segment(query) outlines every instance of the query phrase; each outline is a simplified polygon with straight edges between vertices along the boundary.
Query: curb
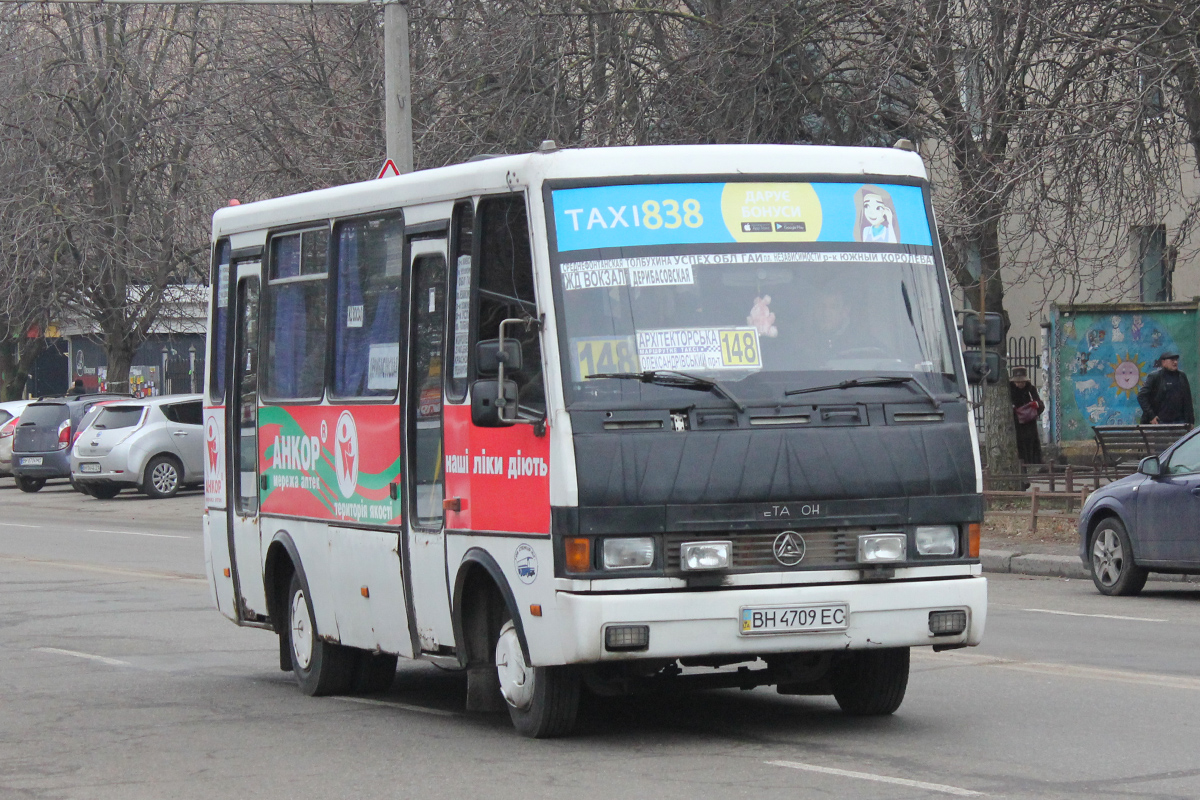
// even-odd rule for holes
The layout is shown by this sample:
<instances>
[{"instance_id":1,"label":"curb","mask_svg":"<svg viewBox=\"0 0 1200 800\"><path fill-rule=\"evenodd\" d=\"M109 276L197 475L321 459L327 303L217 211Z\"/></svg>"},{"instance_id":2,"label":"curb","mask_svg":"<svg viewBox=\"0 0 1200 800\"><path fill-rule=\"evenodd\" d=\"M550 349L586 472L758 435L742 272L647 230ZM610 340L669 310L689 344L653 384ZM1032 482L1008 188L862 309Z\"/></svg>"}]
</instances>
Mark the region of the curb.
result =
<instances>
[{"instance_id":1,"label":"curb","mask_svg":"<svg viewBox=\"0 0 1200 800\"><path fill-rule=\"evenodd\" d=\"M1091 573L1078 556L1053 555L1049 554L1027 554L1016 551L980 549L980 555L983 572L1017 574L1091 580ZM1200 582L1200 575L1184 575L1155 573L1151 572L1151 580L1175 582Z\"/></svg>"}]
</instances>

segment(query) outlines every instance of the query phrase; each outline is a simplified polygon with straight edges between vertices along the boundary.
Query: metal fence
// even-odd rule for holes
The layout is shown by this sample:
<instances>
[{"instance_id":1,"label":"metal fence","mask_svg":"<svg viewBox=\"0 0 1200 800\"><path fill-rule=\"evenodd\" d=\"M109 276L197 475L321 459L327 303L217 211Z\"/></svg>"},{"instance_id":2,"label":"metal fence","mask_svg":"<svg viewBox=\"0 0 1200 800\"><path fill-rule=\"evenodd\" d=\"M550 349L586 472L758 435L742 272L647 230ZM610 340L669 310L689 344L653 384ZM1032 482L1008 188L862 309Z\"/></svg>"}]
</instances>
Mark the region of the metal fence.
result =
<instances>
[{"instance_id":1,"label":"metal fence","mask_svg":"<svg viewBox=\"0 0 1200 800\"><path fill-rule=\"evenodd\" d=\"M1036 335L1026 337L1009 337L1007 347L1007 368L1024 367L1028 370L1030 381L1037 387L1042 367L1040 342ZM984 425L983 386L973 384L970 388L970 396L977 426L982 435ZM1002 381L1007 382L1007 374L1002 377ZM1040 392L1043 387L1038 387Z\"/></svg>"}]
</instances>

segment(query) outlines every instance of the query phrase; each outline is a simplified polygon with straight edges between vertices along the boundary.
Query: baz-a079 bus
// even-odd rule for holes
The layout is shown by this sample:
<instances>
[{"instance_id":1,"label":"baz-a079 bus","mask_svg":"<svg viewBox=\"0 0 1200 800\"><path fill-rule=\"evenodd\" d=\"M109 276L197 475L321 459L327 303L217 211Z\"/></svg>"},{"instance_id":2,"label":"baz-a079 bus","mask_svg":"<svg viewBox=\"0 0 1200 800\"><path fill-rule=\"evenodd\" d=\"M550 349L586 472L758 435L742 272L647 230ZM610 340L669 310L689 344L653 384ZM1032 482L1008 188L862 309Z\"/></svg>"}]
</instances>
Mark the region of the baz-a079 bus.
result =
<instances>
[{"instance_id":1,"label":"baz-a079 bus","mask_svg":"<svg viewBox=\"0 0 1200 800\"><path fill-rule=\"evenodd\" d=\"M205 547L215 604L231 620L278 634L280 663L308 694L379 690L391 684L399 657L425 659L467 671L468 709L507 709L518 731L538 738L571 730L582 689L609 695L670 685L775 687L784 694L831 694L849 714L892 714L905 696L911 647L956 648L980 643L986 617L986 587L978 557L981 474L964 368L922 160L900 149L791 146L695 146L560 150L548 145L539 150L222 209L214 215L211 312L206 384Z\"/></svg>"}]
</instances>

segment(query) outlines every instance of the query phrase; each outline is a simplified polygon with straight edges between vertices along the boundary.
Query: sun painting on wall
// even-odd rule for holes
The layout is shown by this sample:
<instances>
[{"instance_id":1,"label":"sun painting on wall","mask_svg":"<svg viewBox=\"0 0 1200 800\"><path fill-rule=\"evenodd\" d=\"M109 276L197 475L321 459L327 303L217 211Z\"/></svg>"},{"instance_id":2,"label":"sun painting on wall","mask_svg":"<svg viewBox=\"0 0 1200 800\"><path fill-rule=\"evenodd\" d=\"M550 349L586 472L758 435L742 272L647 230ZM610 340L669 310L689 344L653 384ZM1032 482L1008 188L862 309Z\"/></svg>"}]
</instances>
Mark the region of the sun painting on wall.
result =
<instances>
[{"instance_id":1,"label":"sun painting on wall","mask_svg":"<svg viewBox=\"0 0 1200 800\"><path fill-rule=\"evenodd\" d=\"M1143 362L1137 356L1127 353L1119 357L1113 365L1112 373L1108 376L1112 380L1111 387L1115 389L1116 394L1131 397L1135 395L1145 375Z\"/></svg>"}]
</instances>

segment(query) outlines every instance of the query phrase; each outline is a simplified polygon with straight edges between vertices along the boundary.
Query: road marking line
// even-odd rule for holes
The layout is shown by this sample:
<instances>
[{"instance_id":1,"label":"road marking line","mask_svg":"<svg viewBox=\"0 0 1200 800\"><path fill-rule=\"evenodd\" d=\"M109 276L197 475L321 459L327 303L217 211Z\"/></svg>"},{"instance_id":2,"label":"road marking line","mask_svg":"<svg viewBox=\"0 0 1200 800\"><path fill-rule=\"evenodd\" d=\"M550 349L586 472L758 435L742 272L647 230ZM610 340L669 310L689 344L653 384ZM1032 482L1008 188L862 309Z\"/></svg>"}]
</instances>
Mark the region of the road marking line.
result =
<instances>
[{"instance_id":1,"label":"road marking line","mask_svg":"<svg viewBox=\"0 0 1200 800\"><path fill-rule=\"evenodd\" d=\"M936 660L957 661L964 666L991 667L1016 671L1060 677L1110 681L1156 687L1200 691L1200 678L1165 674L1147 673L1077 665L1036 662L1026 662L1003 658L953 653L944 653L919 658L920 662L931 663Z\"/></svg>"},{"instance_id":2,"label":"road marking line","mask_svg":"<svg viewBox=\"0 0 1200 800\"><path fill-rule=\"evenodd\" d=\"M1098 618L1131 621L1137 621L1161 623L1169 622L1167 619L1151 618L1145 618L1128 616L1101 614L1095 614L1036 608L1022 608L1021 611L1068 616Z\"/></svg>"},{"instance_id":3,"label":"road marking line","mask_svg":"<svg viewBox=\"0 0 1200 800\"><path fill-rule=\"evenodd\" d=\"M86 532L116 534L142 536L161 538L187 539L192 537L177 535L170 535L139 532L93 529L86 529Z\"/></svg>"},{"instance_id":4,"label":"road marking line","mask_svg":"<svg viewBox=\"0 0 1200 800\"><path fill-rule=\"evenodd\" d=\"M0 522L0 526L12 527L27 528L36 529L42 527L35 525L20 524L14 523L4 523Z\"/></svg>"},{"instance_id":5,"label":"road marking line","mask_svg":"<svg viewBox=\"0 0 1200 800\"><path fill-rule=\"evenodd\" d=\"M966 797L985 796L982 792L946 785L839 769L788 761L767 761L766 764L794 769L897 785L954 795Z\"/></svg>"},{"instance_id":6,"label":"road marking line","mask_svg":"<svg viewBox=\"0 0 1200 800\"><path fill-rule=\"evenodd\" d=\"M389 701L385 701L366 698L343 696L339 696L332 699L363 704L396 708L422 713L439 716L459 716L456 712L448 711Z\"/></svg>"},{"instance_id":7,"label":"road marking line","mask_svg":"<svg viewBox=\"0 0 1200 800\"><path fill-rule=\"evenodd\" d=\"M41 652L64 655L95 661L112 666L131 666L130 662L105 657L97 655L62 649L49 647L36 647L32 649Z\"/></svg>"},{"instance_id":8,"label":"road marking line","mask_svg":"<svg viewBox=\"0 0 1200 800\"><path fill-rule=\"evenodd\" d=\"M46 559L37 559L19 556L0 555L0 562L13 564L63 568L126 577L184 581L206 583L208 579L203 575L197 574L164 572L100 566L92 564Z\"/></svg>"}]
</instances>

